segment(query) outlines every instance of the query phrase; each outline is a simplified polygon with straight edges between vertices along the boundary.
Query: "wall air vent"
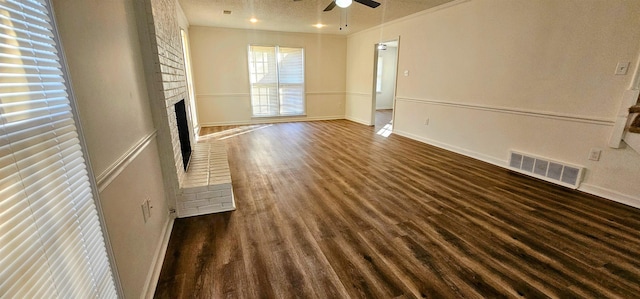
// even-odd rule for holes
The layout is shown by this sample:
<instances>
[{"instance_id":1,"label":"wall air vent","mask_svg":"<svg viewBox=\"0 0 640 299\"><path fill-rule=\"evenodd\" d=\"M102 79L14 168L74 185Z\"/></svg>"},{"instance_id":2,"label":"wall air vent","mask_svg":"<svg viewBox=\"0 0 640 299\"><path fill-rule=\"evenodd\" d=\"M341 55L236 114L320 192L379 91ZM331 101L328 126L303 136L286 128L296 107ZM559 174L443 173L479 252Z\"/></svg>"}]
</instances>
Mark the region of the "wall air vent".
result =
<instances>
[{"instance_id":1,"label":"wall air vent","mask_svg":"<svg viewBox=\"0 0 640 299\"><path fill-rule=\"evenodd\" d=\"M577 189L581 182L584 171L584 167L572 165L567 163L556 161L527 154L511 151L510 153L509 168L517 172L554 183L570 188Z\"/></svg>"}]
</instances>

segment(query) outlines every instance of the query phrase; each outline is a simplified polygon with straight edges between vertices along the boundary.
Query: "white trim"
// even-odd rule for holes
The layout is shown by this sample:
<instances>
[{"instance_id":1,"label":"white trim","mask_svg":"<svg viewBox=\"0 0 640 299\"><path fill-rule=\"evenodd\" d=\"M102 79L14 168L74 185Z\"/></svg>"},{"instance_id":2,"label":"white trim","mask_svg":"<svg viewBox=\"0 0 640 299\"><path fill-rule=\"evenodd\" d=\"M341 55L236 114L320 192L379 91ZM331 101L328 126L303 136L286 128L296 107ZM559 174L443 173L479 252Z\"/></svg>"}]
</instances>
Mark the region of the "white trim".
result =
<instances>
[{"instance_id":1,"label":"white trim","mask_svg":"<svg viewBox=\"0 0 640 299\"><path fill-rule=\"evenodd\" d=\"M640 209L640 197L635 197L628 195L620 193L616 191L593 185L583 183L579 189L577 190L587 193L601 197L612 201Z\"/></svg>"},{"instance_id":2,"label":"white trim","mask_svg":"<svg viewBox=\"0 0 640 299\"><path fill-rule=\"evenodd\" d=\"M211 97L215 98L224 97L249 97L252 95L249 93L218 93L214 94L196 94L195 96L197 100L198 98L199 97ZM344 91L324 91L320 92L305 92L305 95L344 95L347 93Z\"/></svg>"},{"instance_id":3,"label":"white trim","mask_svg":"<svg viewBox=\"0 0 640 299\"><path fill-rule=\"evenodd\" d=\"M151 142L157 135L157 130L155 130L141 139L132 147L112 164L104 171L100 175L96 176L96 179L99 192L102 192L105 188L109 186L112 181L136 158Z\"/></svg>"},{"instance_id":4,"label":"white trim","mask_svg":"<svg viewBox=\"0 0 640 299\"><path fill-rule=\"evenodd\" d=\"M197 94L195 95L196 99L199 99L199 97L249 97L252 95L249 93L218 93L216 94Z\"/></svg>"},{"instance_id":5,"label":"white trim","mask_svg":"<svg viewBox=\"0 0 640 299\"><path fill-rule=\"evenodd\" d=\"M472 0L458 0L442 4L410 15L397 19L369 28L352 33L348 34L347 37L350 37L354 35L370 31L375 31L394 24L415 18L441 10L467 2L469 2Z\"/></svg>"},{"instance_id":6,"label":"white trim","mask_svg":"<svg viewBox=\"0 0 640 299\"><path fill-rule=\"evenodd\" d=\"M609 147L614 148L620 148L625 135L625 128L629 119L629 108L635 105L640 94L640 90L635 89L631 89L624 92L614 126L611 136L609 140Z\"/></svg>"},{"instance_id":7,"label":"white trim","mask_svg":"<svg viewBox=\"0 0 640 299\"><path fill-rule=\"evenodd\" d=\"M633 77L630 83L629 89L640 89L640 50L636 59L636 64L635 64Z\"/></svg>"},{"instance_id":8,"label":"white trim","mask_svg":"<svg viewBox=\"0 0 640 299\"><path fill-rule=\"evenodd\" d=\"M397 97L397 101L421 103L469 109L495 112L502 113L528 116L574 122L581 123L585 123L613 127L616 123L610 119L587 116L574 115L547 111L542 111L526 109L522 109L494 106L446 101L433 100L427 99L420 99L401 97Z\"/></svg>"},{"instance_id":9,"label":"white trim","mask_svg":"<svg viewBox=\"0 0 640 299\"><path fill-rule=\"evenodd\" d=\"M156 249L156 253L152 262L152 266L151 270L148 274L146 283L141 297L151 299L154 297L155 292L158 282L163 264L164 259L167 251L172 230L174 222L174 218L172 213L163 230L163 237L160 241Z\"/></svg>"},{"instance_id":10,"label":"white trim","mask_svg":"<svg viewBox=\"0 0 640 299\"><path fill-rule=\"evenodd\" d=\"M397 42L396 53L394 60L395 69L393 71L394 75L394 80L392 96L392 106L395 106L397 94L398 74L398 62L400 58L400 35L395 37L374 44L374 59L373 66L374 70L373 83L372 81L373 87L371 97L371 118L370 122L374 125L376 121L377 99L378 95L377 88L378 71L377 68L379 64L380 55L380 51L378 47L381 43ZM395 111L392 115L392 122L395 116Z\"/></svg>"},{"instance_id":11,"label":"white trim","mask_svg":"<svg viewBox=\"0 0 640 299\"><path fill-rule=\"evenodd\" d=\"M358 96L365 97L370 97L374 94L370 93L366 93L354 92L346 92L346 95Z\"/></svg>"},{"instance_id":12,"label":"white trim","mask_svg":"<svg viewBox=\"0 0 640 299\"><path fill-rule=\"evenodd\" d=\"M393 133L404 137L418 141L443 149L480 160L484 162L492 164L503 168L507 168L508 161L498 159L494 157L479 153L479 152L472 151L459 147L437 141L410 133L394 129L393 128Z\"/></svg>"},{"instance_id":13,"label":"white trim","mask_svg":"<svg viewBox=\"0 0 640 299\"><path fill-rule=\"evenodd\" d=\"M374 125L365 120L348 116L344 118L350 121L362 124L368 126L372 126Z\"/></svg>"},{"instance_id":14,"label":"white trim","mask_svg":"<svg viewBox=\"0 0 640 299\"><path fill-rule=\"evenodd\" d=\"M346 95L346 92L344 91L328 91L326 92L307 92L304 94L309 95Z\"/></svg>"},{"instance_id":15,"label":"white trim","mask_svg":"<svg viewBox=\"0 0 640 299\"><path fill-rule=\"evenodd\" d=\"M336 116L312 117L278 117L258 118L254 118L249 121L238 121L216 122L207 122L199 124L203 127L221 126L234 125L242 125L265 124L273 123L296 122L313 121L332 120L345 119L345 115L334 115Z\"/></svg>"}]
</instances>

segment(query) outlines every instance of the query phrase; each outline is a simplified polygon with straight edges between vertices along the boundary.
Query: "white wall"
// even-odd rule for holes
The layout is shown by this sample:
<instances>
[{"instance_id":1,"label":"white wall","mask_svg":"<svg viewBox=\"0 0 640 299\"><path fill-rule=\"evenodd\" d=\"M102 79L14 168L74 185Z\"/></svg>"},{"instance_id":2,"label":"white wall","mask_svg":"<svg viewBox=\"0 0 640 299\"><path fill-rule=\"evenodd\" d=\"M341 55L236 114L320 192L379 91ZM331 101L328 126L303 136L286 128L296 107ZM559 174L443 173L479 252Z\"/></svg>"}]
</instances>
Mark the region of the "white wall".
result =
<instances>
[{"instance_id":1,"label":"white wall","mask_svg":"<svg viewBox=\"0 0 640 299\"><path fill-rule=\"evenodd\" d=\"M382 87L381 92L376 93L376 109L393 109L393 99L395 91L396 73L396 68L397 48L388 46L386 50L379 50L378 55L383 58L382 73Z\"/></svg>"},{"instance_id":2,"label":"white wall","mask_svg":"<svg viewBox=\"0 0 640 299\"><path fill-rule=\"evenodd\" d=\"M640 186L636 183L640 174L640 155L627 148L610 150L607 144L623 92L629 87L632 75L616 76L614 72L618 61L629 61L636 66L640 40L640 2L619 0L599 1L512 0L508 1L473 0L456 2L366 31L348 36L346 118L364 120L371 112L371 84L373 44L400 36L399 71L394 128L396 133L446 148L502 166L506 165L509 150L513 149L562 161L585 166L587 171L582 190L640 207ZM603 148L602 159L597 162L586 159L591 148ZM409 70L409 77L402 76L404 70ZM423 125L426 118L431 119L428 126Z\"/></svg>"},{"instance_id":3,"label":"white wall","mask_svg":"<svg viewBox=\"0 0 640 299\"><path fill-rule=\"evenodd\" d=\"M65 54L67 58L72 85L76 98L87 144L90 160L101 191L99 196L124 293L127 298L139 298L144 292L156 263L170 220L168 216L155 137L155 129L152 121L133 4L131 0L92 1L76 0L54 0L53 4ZM142 214L141 205L145 198L151 198L152 216L145 224Z\"/></svg>"},{"instance_id":4,"label":"white wall","mask_svg":"<svg viewBox=\"0 0 640 299\"><path fill-rule=\"evenodd\" d=\"M248 76L247 48L249 44L276 45L296 47L303 47L305 51L305 82L307 113L306 117L291 117L279 119L284 121L344 118L346 58L346 38L341 36L232 29L191 26L189 31L193 69L199 120L202 126L230 124L244 124L263 121L278 121L278 119L252 119L251 114L249 77Z\"/></svg>"}]
</instances>

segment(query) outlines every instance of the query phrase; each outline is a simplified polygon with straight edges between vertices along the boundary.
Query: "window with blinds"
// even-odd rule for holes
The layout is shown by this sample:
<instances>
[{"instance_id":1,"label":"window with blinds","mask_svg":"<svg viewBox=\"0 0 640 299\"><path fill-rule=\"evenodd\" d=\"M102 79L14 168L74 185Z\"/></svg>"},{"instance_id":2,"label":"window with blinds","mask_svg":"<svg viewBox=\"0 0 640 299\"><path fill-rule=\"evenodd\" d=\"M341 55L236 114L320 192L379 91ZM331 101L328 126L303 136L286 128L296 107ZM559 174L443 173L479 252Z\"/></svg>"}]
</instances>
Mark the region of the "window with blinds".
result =
<instances>
[{"instance_id":1,"label":"window with blinds","mask_svg":"<svg viewBox=\"0 0 640 299\"><path fill-rule=\"evenodd\" d=\"M57 50L55 33L48 0L2 0L0 4L0 298L116 298L117 294L96 209L67 91L60 55Z\"/></svg>"},{"instance_id":2,"label":"window with blinds","mask_svg":"<svg viewBox=\"0 0 640 299\"><path fill-rule=\"evenodd\" d=\"M302 48L294 48L275 46L249 46L249 70L251 90L251 102L254 117L305 115L304 67L304 52Z\"/></svg>"}]
</instances>

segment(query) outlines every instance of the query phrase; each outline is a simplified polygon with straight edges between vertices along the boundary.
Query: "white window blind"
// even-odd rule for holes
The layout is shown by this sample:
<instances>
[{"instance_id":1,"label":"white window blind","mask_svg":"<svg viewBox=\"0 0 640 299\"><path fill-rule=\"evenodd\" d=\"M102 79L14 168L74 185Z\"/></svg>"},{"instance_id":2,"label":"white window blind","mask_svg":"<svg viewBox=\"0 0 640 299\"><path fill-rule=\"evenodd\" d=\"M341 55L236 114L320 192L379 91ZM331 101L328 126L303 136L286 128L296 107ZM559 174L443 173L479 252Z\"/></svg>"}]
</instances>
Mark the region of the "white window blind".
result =
<instances>
[{"instance_id":1,"label":"white window blind","mask_svg":"<svg viewBox=\"0 0 640 299\"><path fill-rule=\"evenodd\" d=\"M304 68L304 52L302 48L294 48L274 46L249 46L249 70L251 89L251 103L254 116L277 116L300 115L305 114Z\"/></svg>"},{"instance_id":2,"label":"white window blind","mask_svg":"<svg viewBox=\"0 0 640 299\"><path fill-rule=\"evenodd\" d=\"M67 93L59 54L56 48L53 24L46 0L2 0L0 4L0 298L116 298L117 294L95 205Z\"/></svg>"}]
</instances>

